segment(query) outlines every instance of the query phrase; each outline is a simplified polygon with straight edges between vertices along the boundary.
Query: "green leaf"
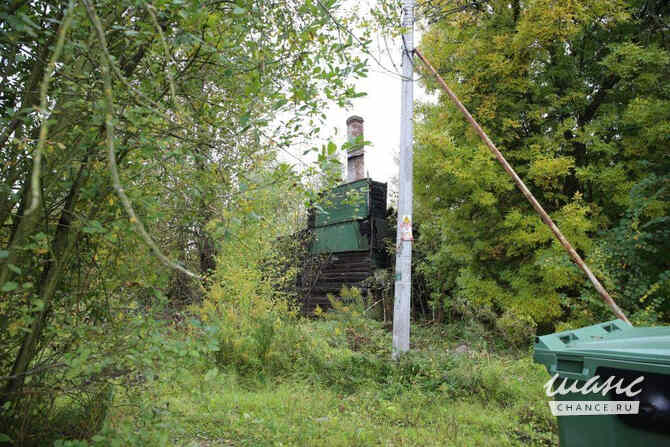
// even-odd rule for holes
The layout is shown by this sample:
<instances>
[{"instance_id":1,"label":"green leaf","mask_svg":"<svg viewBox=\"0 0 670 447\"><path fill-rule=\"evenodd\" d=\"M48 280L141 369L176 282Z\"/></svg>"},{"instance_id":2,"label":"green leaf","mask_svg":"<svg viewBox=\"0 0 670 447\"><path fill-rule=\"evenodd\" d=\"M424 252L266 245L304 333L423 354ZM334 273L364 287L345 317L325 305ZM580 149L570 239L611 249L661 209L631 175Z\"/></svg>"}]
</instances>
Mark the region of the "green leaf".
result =
<instances>
[{"instance_id":1,"label":"green leaf","mask_svg":"<svg viewBox=\"0 0 670 447\"><path fill-rule=\"evenodd\" d=\"M0 442L13 442L13 440L7 435L3 433L0 433Z\"/></svg>"},{"instance_id":2,"label":"green leaf","mask_svg":"<svg viewBox=\"0 0 670 447\"><path fill-rule=\"evenodd\" d=\"M18 285L17 283L12 281L9 281L5 283L4 284L0 290L1 291L5 292L9 292L14 290L17 289Z\"/></svg>"},{"instance_id":3,"label":"green leaf","mask_svg":"<svg viewBox=\"0 0 670 447\"><path fill-rule=\"evenodd\" d=\"M283 106L288 103L288 100L284 98L283 98L279 100L273 105L273 109L276 110L277 110Z\"/></svg>"},{"instance_id":4,"label":"green leaf","mask_svg":"<svg viewBox=\"0 0 670 447\"><path fill-rule=\"evenodd\" d=\"M47 236L45 233L41 232L40 232L36 234L32 237L37 241L47 240Z\"/></svg>"},{"instance_id":5,"label":"green leaf","mask_svg":"<svg viewBox=\"0 0 670 447\"><path fill-rule=\"evenodd\" d=\"M8 264L8 269L12 271L17 274L21 274L22 272L22 270L20 268L13 264Z\"/></svg>"},{"instance_id":6,"label":"green leaf","mask_svg":"<svg viewBox=\"0 0 670 447\"><path fill-rule=\"evenodd\" d=\"M242 8L242 7L237 6L233 9L232 13L235 15L241 15L246 13L246 9Z\"/></svg>"},{"instance_id":7,"label":"green leaf","mask_svg":"<svg viewBox=\"0 0 670 447\"><path fill-rule=\"evenodd\" d=\"M0 259L7 258L9 255L9 251L5 250L0 250Z\"/></svg>"},{"instance_id":8,"label":"green leaf","mask_svg":"<svg viewBox=\"0 0 670 447\"><path fill-rule=\"evenodd\" d=\"M88 222L86 226L82 228L82 231L86 233L92 234L97 233L104 233L106 230L102 227L101 223L95 220L93 220Z\"/></svg>"},{"instance_id":9,"label":"green leaf","mask_svg":"<svg viewBox=\"0 0 670 447\"><path fill-rule=\"evenodd\" d=\"M218 369L215 367L207 371L207 372L204 377L204 381L208 382L209 381L213 380L217 375L218 373Z\"/></svg>"}]
</instances>

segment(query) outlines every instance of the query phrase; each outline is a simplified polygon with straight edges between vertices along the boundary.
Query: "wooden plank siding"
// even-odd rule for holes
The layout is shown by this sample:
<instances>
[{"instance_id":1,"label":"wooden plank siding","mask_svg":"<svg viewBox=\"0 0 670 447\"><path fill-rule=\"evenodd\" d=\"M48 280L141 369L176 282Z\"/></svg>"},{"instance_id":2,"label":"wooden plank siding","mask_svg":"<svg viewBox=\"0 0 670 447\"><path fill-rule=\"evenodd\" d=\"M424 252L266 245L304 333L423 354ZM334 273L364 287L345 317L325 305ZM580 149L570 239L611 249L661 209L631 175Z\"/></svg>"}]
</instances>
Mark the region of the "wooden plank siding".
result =
<instances>
[{"instance_id":1,"label":"wooden plank siding","mask_svg":"<svg viewBox=\"0 0 670 447\"><path fill-rule=\"evenodd\" d=\"M365 281L373 275L376 269L388 267L389 258L385 248L385 241L391 234L386 218L387 185L370 179L362 179L339 186L324 194L325 198L320 210L314 209L310 211L309 230L316 236L311 243L310 258L306 263L300 279L300 286L302 291L301 306L303 313L312 314L317 305L325 310L331 306L327 297L329 293L336 296L343 286L360 288L365 296L367 292ZM365 195L354 200L346 199L351 191L358 192L363 191Z\"/></svg>"}]
</instances>

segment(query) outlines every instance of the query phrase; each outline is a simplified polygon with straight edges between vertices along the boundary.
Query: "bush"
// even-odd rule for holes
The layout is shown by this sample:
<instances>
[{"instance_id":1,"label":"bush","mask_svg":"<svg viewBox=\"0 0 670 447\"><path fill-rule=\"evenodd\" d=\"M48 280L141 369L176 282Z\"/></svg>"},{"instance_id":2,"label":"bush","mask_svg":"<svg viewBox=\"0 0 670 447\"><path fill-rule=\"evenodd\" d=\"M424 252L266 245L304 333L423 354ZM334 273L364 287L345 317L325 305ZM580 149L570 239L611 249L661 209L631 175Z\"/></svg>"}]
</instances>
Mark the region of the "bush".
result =
<instances>
[{"instance_id":1,"label":"bush","mask_svg":"<svg viewBox=\"0 0 670 447\"><path fill-rule=\"evenodd\" d=\"M514 347L524 347L530 345L535 335L537 326L534 320L529 315L520 314L507 310L496 321L496 328L499 335L504 340L510 345Z\"/></svg>"},{"instance_id":2,"label":"bush","mask_svg":"<svg viewBox=\"0 0 670 447\"><path fill-rule=\"evenodd\" d=\"M374 309L366 301L358 288L349 288L345 286L341 290L338 299L331 295L328 296L332 307L324 316L325 319L334 323L334 332L328 337L333 345L343 342L353 351L373 352L384 351L385 345L379 336L383 324L369 317Z\"/></svg>"}]
</instances>

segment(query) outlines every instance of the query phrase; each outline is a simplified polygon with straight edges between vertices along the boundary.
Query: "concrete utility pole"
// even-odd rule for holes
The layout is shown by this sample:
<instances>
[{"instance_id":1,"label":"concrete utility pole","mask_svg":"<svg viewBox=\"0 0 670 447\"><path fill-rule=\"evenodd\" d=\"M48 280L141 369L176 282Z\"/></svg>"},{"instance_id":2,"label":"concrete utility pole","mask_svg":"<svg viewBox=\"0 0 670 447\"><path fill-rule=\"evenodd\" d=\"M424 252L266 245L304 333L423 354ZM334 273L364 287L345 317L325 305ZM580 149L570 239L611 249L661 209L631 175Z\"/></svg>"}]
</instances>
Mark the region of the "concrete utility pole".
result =
<instances>
[{"instance_id":1,"label":"concrete utility pole","mask_svg":"<svg viewBox=\"0 0 670 447\"><path fill-rule=\"evenodd\" d=\"M401 96L400 152L399 193L397 235L396 245L395 286L393 325L393 358L409 350L411 287L412 229L413 186L413 58L414 0L403 0L403 8L402 24L404 31L402 38L402 70L403 74Z\"/></svg>"}]
</instances>

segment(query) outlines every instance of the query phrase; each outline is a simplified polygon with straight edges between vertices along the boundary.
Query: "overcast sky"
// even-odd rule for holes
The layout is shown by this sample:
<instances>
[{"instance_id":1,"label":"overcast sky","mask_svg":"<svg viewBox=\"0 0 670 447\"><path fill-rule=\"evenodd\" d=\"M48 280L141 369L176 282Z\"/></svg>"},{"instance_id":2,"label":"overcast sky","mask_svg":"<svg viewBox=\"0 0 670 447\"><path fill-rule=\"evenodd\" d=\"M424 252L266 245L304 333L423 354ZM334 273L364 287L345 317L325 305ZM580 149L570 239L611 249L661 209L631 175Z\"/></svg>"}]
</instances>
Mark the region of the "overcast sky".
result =
<instances>
[{"instance_id":1,"label":"overcast sky","mask_svg":"<svg viewBox=\"0 0 670 447\"><path fill-rule=\"evenodd\" d=\"M346 119L352 115L361 116L364 120L364 138L372 144L366 147L365 160L366 170L371 178L378 181L388 182L393 177L397 177L398 166L396 162L399 149L400 129L400 116L401 82L400 78L379 68L374 61L370 61L370 70L367 78L358 81L358 90L365 92L367 96L355 99L352 108L347 110L335 107L329 111L327 125L329 132L327 136L339 144L346 142ZM414 90L415 101L425 101L428 97L419 84L415 81ZM386 67L393 69L388 52L385 51L377 57ZM398 70L400 70L400 48L392 48L391 51ZM346 162L343 155L342 161Z\"/></svg>"},{"instance_id":2,"label":"overcast sky","mask_svg":"<svg viewBox=\"0 0 670 447\"><path fill-rule=\"evenodd\" d=\"M389 182L398 174L397 156L399 148L401 81L399 77L381 68L375 61L369 58L369 70L368 77L358 81L357 89L368 94L366 96L353 100L353 107L346 109L332 107L327 113L328 118L321 136L321 141L315 141L315 146L330 140L341 146L346 140L346 119L353 114L364 118L364 137L372 144L366 147L365 160L366 170L371 178L376 181ZM399 42L386 39L386 44L380 36L376 36L370 50L387 69L401 71L400 62L401 55ZM351 7L358 8L360 14L368 13L372 2L348 0L344 3ZM419 84L415 81L414 90L415 103L430 99ZM415 44L419 41L419 34L415 32ZM345 156L341 153L341 161L346 164ZM300 151L295 154L301 156Z\"/></svg>"}]
</instances>

